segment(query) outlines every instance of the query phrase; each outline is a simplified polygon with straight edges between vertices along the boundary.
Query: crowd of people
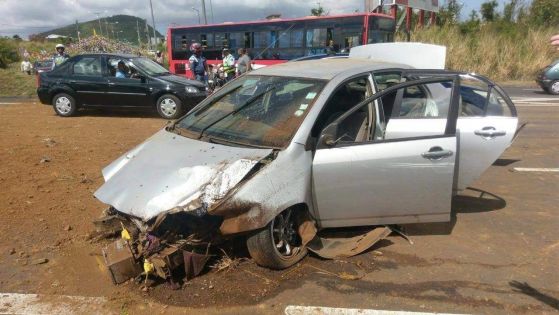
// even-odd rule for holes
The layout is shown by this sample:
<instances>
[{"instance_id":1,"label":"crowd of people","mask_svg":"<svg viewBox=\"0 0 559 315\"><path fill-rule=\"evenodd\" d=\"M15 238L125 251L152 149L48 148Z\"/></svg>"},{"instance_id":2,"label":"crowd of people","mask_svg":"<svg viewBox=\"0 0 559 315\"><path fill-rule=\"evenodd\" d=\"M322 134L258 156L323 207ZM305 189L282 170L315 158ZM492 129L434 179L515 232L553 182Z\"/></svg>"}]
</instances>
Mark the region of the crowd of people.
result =
<instances>
[{"instance_id":1,"label":"crowd of people","mask_svg":"<svg viewBox=\"0 0 559 315\"><path fill-rule=\"evenodd\" d=\"M238 49L238 59L236 60L232 53L227 47L222 50L222 63L218 65L216 71L223 74L225 82L227 82L235 78L244 74L252 69L250 56L249 57L245 48ZM208 65L207 60L203 55L203 46L199 43L193 43L190 47L191 52L193 53L189 60L189 67L193 78L204 83L208 83L208 74L214 71L210 65Z\"/></svg>"}]
</instances>

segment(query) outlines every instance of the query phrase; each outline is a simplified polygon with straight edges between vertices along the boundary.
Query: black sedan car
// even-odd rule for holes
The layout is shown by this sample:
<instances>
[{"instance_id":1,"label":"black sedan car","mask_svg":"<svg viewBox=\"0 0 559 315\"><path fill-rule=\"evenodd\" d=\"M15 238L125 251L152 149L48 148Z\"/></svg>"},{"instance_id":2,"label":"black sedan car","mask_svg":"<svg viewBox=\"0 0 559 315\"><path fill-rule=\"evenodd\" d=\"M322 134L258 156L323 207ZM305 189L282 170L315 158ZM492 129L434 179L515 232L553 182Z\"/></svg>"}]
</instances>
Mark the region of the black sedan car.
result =
<instances>
[{"instance_id":1,"label":"black sedan car","mask_svg":"<svg viewBox=\"0 0 559 315\"><path fill-rule=\"evenodd\" d=\"M205 84L171 74L164 68L150 59L131 55L109 54L83 54L71 58L53 70L39 74L37 93L42 104L52 105L56 114L66 117L74 115L80 107L154 107L162 118L175 119L192 108L207 96Z\"/></svg>"}]
</instances>

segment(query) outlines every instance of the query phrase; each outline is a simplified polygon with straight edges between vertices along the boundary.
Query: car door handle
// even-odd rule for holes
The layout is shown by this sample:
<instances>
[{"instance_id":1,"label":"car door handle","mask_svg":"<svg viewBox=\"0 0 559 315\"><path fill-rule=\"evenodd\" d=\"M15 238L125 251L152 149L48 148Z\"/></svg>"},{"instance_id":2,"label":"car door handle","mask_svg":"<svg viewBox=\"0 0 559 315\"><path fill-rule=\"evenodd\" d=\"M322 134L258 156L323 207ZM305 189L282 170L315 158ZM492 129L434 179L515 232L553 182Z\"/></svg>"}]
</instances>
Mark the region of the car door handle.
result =
<instances>
[{"instance_id":1,"label":"car door handle","mask_svg":"<svg viewBox=\"0 0 559 315\"><path fill-rule=\"evenodd\" d=\"M74 80L70 80L69 82L70 84L74 84L77 82Z\"/></svg>"},{"instance_id":2,"label":"car door handle","mask_svg":"<svg viewBox=\"0 0 559 315\"><path fill-rule=\"evenodd\" d=\"M495 139L497 137L506 135L506 131L502 130L497 130L493 127L485 127L480 130L476 130L475 129L474 134L479 136L487 140Z\"/></svg>"},{"instance_id":3,"label":"car door handle","mask_svg":"<svg viewBox=\"0 0 559 315\"><path fill-rule=\"evenodd\" d=\"M424 158L431 160L441 160L445 158L449 157L453 155L453 151L449 150L445 150L439 146L435 146L435 147L430 148L428 152L424 152L420 155Z\"/></svg>"}]
</instances>

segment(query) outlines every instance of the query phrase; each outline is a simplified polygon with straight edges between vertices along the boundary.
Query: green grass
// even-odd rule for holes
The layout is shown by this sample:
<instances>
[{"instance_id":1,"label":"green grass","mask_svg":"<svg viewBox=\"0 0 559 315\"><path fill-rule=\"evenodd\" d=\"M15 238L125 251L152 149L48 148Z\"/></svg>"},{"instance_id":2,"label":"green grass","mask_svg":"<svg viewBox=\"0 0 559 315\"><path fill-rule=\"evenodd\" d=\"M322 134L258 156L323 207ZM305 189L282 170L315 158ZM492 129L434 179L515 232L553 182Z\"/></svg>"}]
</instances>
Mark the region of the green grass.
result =
<instances>
[{"instance_id":1,"label":"green grass","mask_svg":"<svg viewBox=\"0 0 559 315\"><path fill-rule=\"evenodd\" d=\"M36 96L36 82L37 78L36 75L28 75L20 71L20 63L12 63L5 69L0 69L0 96L9 96L28 97L32 97Z\"/></svg>"}]
</instances>

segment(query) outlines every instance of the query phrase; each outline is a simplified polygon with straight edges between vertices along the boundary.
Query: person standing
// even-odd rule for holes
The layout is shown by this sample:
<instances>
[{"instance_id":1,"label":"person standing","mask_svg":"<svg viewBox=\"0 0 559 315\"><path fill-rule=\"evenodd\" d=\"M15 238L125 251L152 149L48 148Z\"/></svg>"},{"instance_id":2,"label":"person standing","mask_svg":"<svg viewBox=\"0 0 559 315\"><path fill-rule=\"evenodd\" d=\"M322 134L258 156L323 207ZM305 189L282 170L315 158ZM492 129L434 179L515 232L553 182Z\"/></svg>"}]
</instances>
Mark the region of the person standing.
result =
<instances>
[{"instance_id":1,"label":"person standing","mask_svg":"<svg viewBox=\"0 0 559 315\"><path fill-rule=\"evenodd\" d=\"M251 60L247 53L246 49L241 47L238 51L239 57L237 63L237 72L238 76L240 76L249 71L252 70Z\"/></svg>"},{"instance_id":2,"label":"person standing","mask_svg":"<svg viewBox=\"0 0 559 315\"><path fill-rule=\"evenodd\" d=\"M551 45L555 46L559 51L559 34L555 35L550 39L551 43Z\"/></svg>"},{"instance_id":3,"label":"person standing","mask_svg":"<svg viewBox=\"0 0 559 315\"><path fill-rule=\"evenodd\" d=\"M161 52L161 51L158 50L156 53L156 55L155 60L158 64L163 65L163 56Z\"/></svg>"},{"instance_id":4,"label":"person standing","mask_svg":"<svg viewBox=\"0 0 559 315\"><path fill-rule=\"evenodd\" d=\"M230 52L228 48L224 48L223 51L223 60L222 65L223 63L223 69L225 76L225 81L227 82L233 79L234 78L235 70L235 59L231 53Z\"/></svg>"},{"instance_id":5,"label":"person standing","mask_svg":"<svg viewBox=\"0 0 559 315\"><path fill-rule=\"evenodd\" d=\"M31 75L31 72L33 68L32 64L31 64L27 58L25 58L22 62L20 68L21 66L21 71L27 73L29 75Z\"/></svg>"},{"instance_id":6,"label":"person standing","mask_svg":"<svg viewBox=\"0 0 559 315\"><path fill-rule=\"evenodd\" d=\"M207 82L207 78L206 74L208 71L207 60L202 54L202 47L200 43L193 43L190 48L193 53L189 59L189 63L190 69L194 78L199 81L205 83Z\"/></svg>"},{"instance_id":7,"label":"person standing","mask_svg":"<svg viewBox=\"0 0 559 315\"><path fill-rule=\"evenodd\" d=\"M55 48L56 49L56 53L53 57L53 69L61 64L71 57L69 55L65 53L65 46L62 44L57 44Z\"/></svg>"}]
</instances>

